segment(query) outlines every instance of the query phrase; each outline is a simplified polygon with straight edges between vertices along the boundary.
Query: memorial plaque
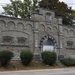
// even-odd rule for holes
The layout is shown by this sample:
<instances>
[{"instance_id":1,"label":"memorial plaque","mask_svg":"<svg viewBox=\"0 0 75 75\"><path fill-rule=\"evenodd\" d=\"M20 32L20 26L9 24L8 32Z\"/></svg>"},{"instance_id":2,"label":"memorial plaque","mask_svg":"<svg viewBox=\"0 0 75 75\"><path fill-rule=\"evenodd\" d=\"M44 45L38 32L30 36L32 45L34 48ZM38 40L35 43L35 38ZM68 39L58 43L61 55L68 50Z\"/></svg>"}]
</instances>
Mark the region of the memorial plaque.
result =
<instances>
[{"instance_id":1,"label":"memorial plaque","mask_svg":"<svg viewBox=\"0 0 75 75\"><path fill-rule=\"evenodd\" d=\"M14 53L14 55L12 59L13 60L20 60L20 54L18 53Z\"/></svg>"},{"instance_id":2,"label":"memorial plaque","mask_svg":"<svg viewBox=\"0 0 75 75\"><path fill-rule=\"evenodd\" d=\"M38 54L34 54L34 58L33 56L34 60L40 60L41 58L42 57Z\"/></svg>"},{"instance_id":3,"label":"memorial plaque","mask_svg":"<svg viewBox=\"0 0 75 75\"><path fill-rule=\"evenodd\" d=\"M64 58L64 55L59 55L58 58L58 60L60 60Z\"/></svg>"}]
</instances>

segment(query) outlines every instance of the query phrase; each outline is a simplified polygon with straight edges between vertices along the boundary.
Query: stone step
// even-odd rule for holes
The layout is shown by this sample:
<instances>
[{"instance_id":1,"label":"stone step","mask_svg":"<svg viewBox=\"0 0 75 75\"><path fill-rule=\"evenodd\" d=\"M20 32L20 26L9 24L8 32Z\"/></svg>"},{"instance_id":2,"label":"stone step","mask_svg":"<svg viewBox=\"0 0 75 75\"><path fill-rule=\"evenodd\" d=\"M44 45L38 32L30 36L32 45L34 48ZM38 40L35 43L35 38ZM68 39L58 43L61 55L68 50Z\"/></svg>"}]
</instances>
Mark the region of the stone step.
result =
<instances>
[{"instance_id":1,"label":"stone step","mask_svg":"<svg viewBox=\"0 0 75 75\"><path fill-rule=\"evenodd\" d=\"M57 61L56 64L61 67L67 67L59 61Z\"/></svg>"}]
</instances>

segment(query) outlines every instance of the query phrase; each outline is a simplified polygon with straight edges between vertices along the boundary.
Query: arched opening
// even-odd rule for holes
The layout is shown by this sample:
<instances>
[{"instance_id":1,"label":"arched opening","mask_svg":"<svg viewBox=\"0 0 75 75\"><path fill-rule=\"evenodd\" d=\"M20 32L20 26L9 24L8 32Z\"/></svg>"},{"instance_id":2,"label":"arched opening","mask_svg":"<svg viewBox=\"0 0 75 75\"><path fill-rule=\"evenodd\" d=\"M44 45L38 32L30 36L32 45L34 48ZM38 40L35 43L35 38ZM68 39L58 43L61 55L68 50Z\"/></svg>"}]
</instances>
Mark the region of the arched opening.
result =
<instances>
[{"instance_id":1,"label":"arched opening","mask_svg":"<svg viewBox=\"0 0 75 75\"><path fill-rule=\"evenodd\" d=\"M56 49L56 43L55 39L51 36L47 35L48 36L44 36L41 40L40 42L41 46L41 50L44 51L55 51Z\"/></svg>"}]
</instances>

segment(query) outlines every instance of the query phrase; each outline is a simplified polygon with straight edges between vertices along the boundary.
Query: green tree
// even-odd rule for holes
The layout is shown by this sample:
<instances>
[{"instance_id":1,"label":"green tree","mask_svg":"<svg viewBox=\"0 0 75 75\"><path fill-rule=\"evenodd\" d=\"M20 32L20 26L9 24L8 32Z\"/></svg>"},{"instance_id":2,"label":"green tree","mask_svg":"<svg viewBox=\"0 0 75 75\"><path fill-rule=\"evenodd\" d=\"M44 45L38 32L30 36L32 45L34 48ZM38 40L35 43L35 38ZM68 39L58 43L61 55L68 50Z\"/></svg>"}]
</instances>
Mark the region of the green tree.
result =
<instances>
[{"instance_id":1,"label":"green tree","mask_svg":"<svg viewBox=\"0 0 75 75\"><path fill-rule=\"evenodd\" d=\"M57 4L59 0L42 0L39 2L39 6L47 9L54 10L55 9Z\"/></svg>"},{"instance_id":2,"label":"green tree","mask_svg":"<svg viewBox=\"0 0 75 75\"><path fill-rule=\"evenodd\" d=\"M45 8L49 10L54 10L55 11L55 15L58 16L62 16L63 20L63 24L70 25L72 25L72 18L71 13L72 15L72 9L67 6L69 5L65 4L67 3L61 2L58 0L48 0L44 1L46 0L42 0L39 2L39 6L43 8Z\"/></svg>"},{"instance_id":3,"label":"green tree","mask_svg":"<svg viewBox=\"0 0 75 75\"><path fill-rule=\"evenodd\" d=\"M75 17L75 10L73 10L71 16L74 17Z\"/></svg>"},{"instance_id":4,"label":"green tree","mask_svg":"<svg viewBox=\"0 0 75 75\"><path fill-rule=\"evenodd\" d=\"M24 1L18 0L10 0L11 4L8 4L4 6L2 6L4 10L4 12L2 14L13 16L18 17L18 16L22 18L29 18L30 14L35 10L37 6L38 0L22 0Z\"/></svg>"},{"instance_id":5,"label":"green tree","mask_svg":"<svg viewBox=\"0 0 75 75\"><path fill-rule=\"evenodd\" d=\"M75 10L73 10L71 15L73 18L73 25L75 25Z\"/></svg>"}]
</instances>

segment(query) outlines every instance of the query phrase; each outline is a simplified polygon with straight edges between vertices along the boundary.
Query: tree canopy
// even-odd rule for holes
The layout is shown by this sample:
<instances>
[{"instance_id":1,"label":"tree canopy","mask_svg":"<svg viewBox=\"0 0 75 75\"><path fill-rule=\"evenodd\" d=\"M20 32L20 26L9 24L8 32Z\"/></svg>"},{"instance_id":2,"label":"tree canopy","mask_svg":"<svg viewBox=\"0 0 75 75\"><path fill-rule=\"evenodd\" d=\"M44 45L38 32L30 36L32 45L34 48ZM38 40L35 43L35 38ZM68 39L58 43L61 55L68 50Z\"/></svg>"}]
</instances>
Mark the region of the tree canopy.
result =
<instances>
[{"instance_id":1,"label":"tree canopy","mask_svg":"<svg viewBox=\"0 0 75 75\"><path fill-rule=\"evenodd\" d=\"M22 18L28 18L31 13L34 12L37 6L37 4L38 0L22 0L24 1L20 0L10 0L11 4L6 4L8 5L3 6L4 12L2 14L13 16L18 17L18 16Z\"/></svg>"},{"instance_id":2,"label":"tree canopy","mask_svg":"<svg viewBox=\"0 0 75 75\"><path fill-rule=\"evenodd\" d=\"M55 11L55 15L58 16L62 16L63 20L63 24L70 25L72 25L72 22L73 16L70 15L72 15L72 11L73 11L70 6L69 8L68 5L66 3L62 2L61 2L58 0L42 0L39 2L39 6L46 9L50 10L54 10Z\"/></svg>"},{"instance_id":3,"label":"tree canopy","mask_svg":"<svg viewBox=\"0 0 75 75\"><path fill-rule=\"evenodd\" d=\"M10 0L11 4L6 4L8 5L3 6L4 12L2 14L13 16L18 17L25 18L29 18L31 13L33 13L38 6L40 6L41 9L41 7L49 10L54 10L55 11L55 15L57 16L61 16L63 19L63 24L68 25L72 25L73 24L73 20L75 17L74 18L75 12L75 10L72 10L70 6L69 8L68 5L66 3L62 2L61 2L58 0L41 0L38 4L38 0L22 0L24 1L20 0Z\"/></svg>"},{"instance_id":4,"label":"tree canopy","mask_svg":"<svg viewBox=\"0 0 75 75\"><path fill-rule=\"evenodd\" d=\"M75 10L73 10L72 13L72 17L75 17Z\"/></svg>"}]
</instances>

